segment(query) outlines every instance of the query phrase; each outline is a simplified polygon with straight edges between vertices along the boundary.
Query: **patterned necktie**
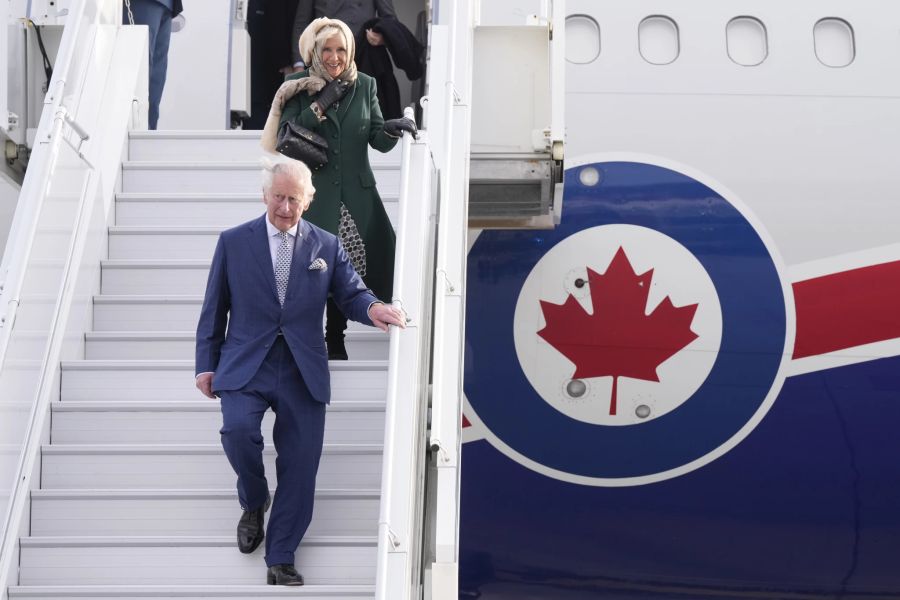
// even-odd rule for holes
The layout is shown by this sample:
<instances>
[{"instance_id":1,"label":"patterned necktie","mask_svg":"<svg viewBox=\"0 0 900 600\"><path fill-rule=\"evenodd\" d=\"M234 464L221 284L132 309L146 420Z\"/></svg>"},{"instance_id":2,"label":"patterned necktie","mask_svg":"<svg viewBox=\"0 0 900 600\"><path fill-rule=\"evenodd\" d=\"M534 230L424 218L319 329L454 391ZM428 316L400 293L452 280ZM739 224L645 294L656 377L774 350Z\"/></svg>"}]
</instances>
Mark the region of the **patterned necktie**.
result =
<instances>
[{"instance_id":1,"label":"patterned necktie","mask_svg":"<svg viewBox=\"0 0 900 600\"><path fill-rule=\"evenodd\" d=\"M277 293L280 304L283 306L285 298L291 265L292 251L288 232L279 232L281 242L276 253L275 272L275 276Z\"/></svg>"}]
</instances>

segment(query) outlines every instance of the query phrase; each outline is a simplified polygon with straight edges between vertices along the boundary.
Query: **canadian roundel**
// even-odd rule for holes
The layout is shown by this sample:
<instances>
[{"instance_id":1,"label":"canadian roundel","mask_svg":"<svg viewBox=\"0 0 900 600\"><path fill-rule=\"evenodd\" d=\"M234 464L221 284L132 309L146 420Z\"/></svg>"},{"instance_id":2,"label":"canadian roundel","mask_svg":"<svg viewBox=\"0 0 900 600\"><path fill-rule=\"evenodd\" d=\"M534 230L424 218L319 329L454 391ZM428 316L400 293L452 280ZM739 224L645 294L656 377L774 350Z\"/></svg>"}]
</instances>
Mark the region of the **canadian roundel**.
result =
<instances>
[{"instance_id":1,"label":"canadian roundel","mask_svg":"<svg viewBox=\"0 0 900 600\"><path fill-rule=\"evenodd\" d=\"M555 478L593 485L635 485L672 477L699 467L734 447L763 417L780 389L788 330L785 294L776 259L740 202L680 170L634 160L591 162L567 169L561 224L548 231L486 230L473 243L468 260L465 384L467 419L494 447L521 464Z\"/></svg>"}]
</instances>

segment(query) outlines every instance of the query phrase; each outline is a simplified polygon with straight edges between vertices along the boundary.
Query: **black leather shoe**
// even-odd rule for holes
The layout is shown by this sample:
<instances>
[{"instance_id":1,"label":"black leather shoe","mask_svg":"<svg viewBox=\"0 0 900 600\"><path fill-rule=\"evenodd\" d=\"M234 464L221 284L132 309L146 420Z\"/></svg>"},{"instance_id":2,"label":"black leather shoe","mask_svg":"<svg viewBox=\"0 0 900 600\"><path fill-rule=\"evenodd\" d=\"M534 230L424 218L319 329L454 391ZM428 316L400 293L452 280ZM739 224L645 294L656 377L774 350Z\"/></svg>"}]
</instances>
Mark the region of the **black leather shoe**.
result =
<instances>
[{"instance_id":1,"label":"black leather shoe","mask_svg":"<svg viewBox=\"0 0 900 600\"><path fill-rule=\"evenodd\" d=\"M348 360L348 355L345 348L343 337L339 339L332 339L326 338L326 345L328 352L328 360Z\"/></svg>"},{"instance_id":2,"label":"black leather shoe","mask_svg":"<svg viewBox=\"0 0 900 600\"><path fill-rule=\"evenodd\" d=\"M268 568L267 575L267 585L301 586L304 584L303 577L297 571L293 565L285 564L280 565L274 565Z\"/></svg>"},{"instance_id":3,"label":"black leather shoe","mask_svg":"<svg viewBox=\"0 0 900 600\"><path fill-rule=\"evenodd\" d=\"M255 551L259 546L265 537L264 516L269 507L272 499L268 495L264 505L255 510L245 510L240 519L237 528L237 534L238 548L241 553L249 554Z\"/></svg>"}]
</instances>

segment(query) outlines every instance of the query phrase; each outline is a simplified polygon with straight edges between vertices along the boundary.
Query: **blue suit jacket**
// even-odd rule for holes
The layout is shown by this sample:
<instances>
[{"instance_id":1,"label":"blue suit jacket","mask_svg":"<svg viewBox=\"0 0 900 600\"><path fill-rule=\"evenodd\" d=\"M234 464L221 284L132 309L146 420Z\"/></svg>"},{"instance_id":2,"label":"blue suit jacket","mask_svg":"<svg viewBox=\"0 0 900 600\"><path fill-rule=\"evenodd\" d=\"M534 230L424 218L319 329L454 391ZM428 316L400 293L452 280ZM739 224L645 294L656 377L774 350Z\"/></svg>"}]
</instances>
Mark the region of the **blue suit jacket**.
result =
<instances>
[{"instance_id":1,"label":"blue suit jacket","mask_svg":"<svg viewBox=\"0 0 900 600\"><path fill-rule=\"evenodd\" d=\"M367 289L335 236L305 221L300 220L298 232L303 235L296 240L284 306L279 305L265 219L264 216L223 232L215 250L197 330L196 355L196 373L215 371L212 388L216 391L241 389L255 375L279 332L282 332L313 399L325 403L330 402L330 380L323 331L323 315L327 296L331 294L346 316L356 321L371 325L367 310L378 299ZM317 257L323 259L327 265L325 270L308 270Z\"/></svg>"}]
</instances>

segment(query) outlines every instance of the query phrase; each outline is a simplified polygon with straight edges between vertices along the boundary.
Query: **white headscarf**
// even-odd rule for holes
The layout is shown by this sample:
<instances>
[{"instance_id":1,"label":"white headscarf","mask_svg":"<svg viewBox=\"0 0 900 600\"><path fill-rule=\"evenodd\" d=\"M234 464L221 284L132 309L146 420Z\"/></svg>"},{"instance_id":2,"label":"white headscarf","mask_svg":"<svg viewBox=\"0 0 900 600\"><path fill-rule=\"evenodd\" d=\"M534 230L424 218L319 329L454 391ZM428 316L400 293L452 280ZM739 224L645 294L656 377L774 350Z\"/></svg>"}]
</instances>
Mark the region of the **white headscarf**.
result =
<instances>
[{"instance_id":1,"label":"white headscarf","mask_svg":"<svg viewBox=\"0 0 900 600\"><path fill-rule=\"evenodd\" d=\"M300 37L298 43L301 57L309 71L309 76L287 81L282 84L275 95L262 135L261 145L265 151L274 152L279 124L284 106L294 95L305 89L310 96L319 92L332 78L322 64L322 49L326 40L336 35L342 35L347 54L347 66L337 79L353 82L357 80L357 69L354 61L355 53L355 40L349 28L343 21L323 17L314 20L309 24Z\"/></svg>"}]
</instances>

